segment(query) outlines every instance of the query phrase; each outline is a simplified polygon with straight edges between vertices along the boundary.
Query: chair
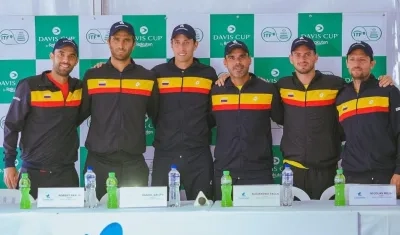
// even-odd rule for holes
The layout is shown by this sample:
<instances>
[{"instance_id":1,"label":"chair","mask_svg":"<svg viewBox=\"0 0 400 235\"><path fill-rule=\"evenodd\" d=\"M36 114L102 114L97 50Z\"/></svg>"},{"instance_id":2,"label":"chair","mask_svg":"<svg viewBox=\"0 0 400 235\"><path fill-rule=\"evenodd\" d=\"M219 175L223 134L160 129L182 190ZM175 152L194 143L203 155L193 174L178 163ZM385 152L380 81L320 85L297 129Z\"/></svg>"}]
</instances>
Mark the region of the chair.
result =
<instances>
[{"instance_id":1,"label":"chair","mask_svg":"<svg viewBox=\"0 0 400 235\"><path fill-rule=\"evenodd\" d=\"M21 193L19 190L15 189L0 189L0 204L19 204L21 199ZM35 203L35 199L30 195L30 197L31 203Z\"/></svg>"},{"instance_id":2,"label":"chair","mask_svg":"<svg viewBox=\"0 0 400 235\"><path fill-rule=\"evenodd\" d=\"M307 201L311 200L308 194L299 188L295 187L293 187L292 190L293 196L298 198L301 201Z\"/></svg>"},{"instance_id":3,"label":"chair","mask_svg":"<svg viewBox=\"0 0 400 235\"><path fill-rule=\"evenodd\" d=\"M333 196L334 198L335 192L335 188L336 187L332 186L328 188L321 194L320 200L330 200ZM348 199L348 195L349 187L353 185L360 185L358 184L345 184L345 194L346 202Z\"/></svg>"},{"instance_id":4,"label":"chair","mask_svg":"<svg viewBox=\"0 0 400 235\"><path fill-rule=\"evenodd\" d=\"M108 197L108 193L107 193L100 199L100 203L98 204L107 204ZM120 191L118 187L117 192L117 198L119 202L120 196Z\"/></svg>"}]
</instances>

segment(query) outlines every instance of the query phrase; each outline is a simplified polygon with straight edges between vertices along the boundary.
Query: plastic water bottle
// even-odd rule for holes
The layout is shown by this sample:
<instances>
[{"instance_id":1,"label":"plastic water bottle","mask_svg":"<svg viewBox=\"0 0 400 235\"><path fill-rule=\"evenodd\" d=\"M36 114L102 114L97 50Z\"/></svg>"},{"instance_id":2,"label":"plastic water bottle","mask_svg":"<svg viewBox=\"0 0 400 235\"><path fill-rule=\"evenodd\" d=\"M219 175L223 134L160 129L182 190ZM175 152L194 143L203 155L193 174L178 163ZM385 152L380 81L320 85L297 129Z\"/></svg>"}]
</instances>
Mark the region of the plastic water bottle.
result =
<instances>
[{"instance_id":1,"label":"plastic water bottle","mask_svg":"<svg viewBox=\"0 0 400 235\"><path fill-rule=\"evenodd\" d=\"M173 165L172 164L171 169L168 175L169 181L169 206L172 207L180 207L180 190L179 192L180 184L180 174L177 170L175 165Z\"/></svg>"},{"instance_id":2,"label":"plastic water bottle","mask_svg":"<svg viewBox=\"0 0 400 235\"><path fill-rule=\"evenodd\" d=\"M221 194L222 192L221 199L221 207L231 207L233 206L232 197L232 179L229 171L223 171L223 175L221 179Z\"/></svg>"},{"instance_id":3,"label":"plastic water bottle","mask_svg":"<svg viewBox=\"0 0 400 235\"><path fill-rule=\"evenodd\" d=\"M22 173L21 178L19 182L19 188L21 193L20 208L21 209L30 209L31 207L30 194L29 194L31 187L31 182L28 176L28 173Z\"/></svg>"},{"instance_id":4,"label":"plastic water bottle","mask_svg":"<svg viewBox=\"0 0 400 235\"><path fill-rule=\"evenodd\" d=\"M341 169L337 169L337 174L334 179L335 189L335 206L344 206L346 205L345 192L345 177L343 174L343 170Z\"/></svg>"},{"instance_id":5,"label":"plastic water bottle","mask_svg":"<svg viewBox=\"0 0 400 235\"><path fill-rule=\"evenodd\" d=\"M109 172L109 176L106 181L107 191L107 208L110 209L114 209L118 208L118 197L117 195L118 181L115 175L115 172Z\"/></svg>"},{"instance_id":6,"label":"plastic water bottle","mask_svg":"<svg viewBox=\"0 0 400 235\"><path fill-rule=\"evenodd\" d=\"M88 166L87 169L87 171L84 176L85 181L86 201L87 205L89 208L93 208L97 207L98 202L96 194L96 175L93 171L92 167Z\"/></svg>"},{"instance_id":7,"label":"plastic water bottle","mask_svg":"<svg viewBox=\"0 0 400 235\"><path fill-rule=\"evenodd\" d=\"M288 164L285 164L285 168L282 173L282 205L285 206L292 206L293 200L293 195L292 191L293 185L293 172Z\"/></svg>"}]
</instances>

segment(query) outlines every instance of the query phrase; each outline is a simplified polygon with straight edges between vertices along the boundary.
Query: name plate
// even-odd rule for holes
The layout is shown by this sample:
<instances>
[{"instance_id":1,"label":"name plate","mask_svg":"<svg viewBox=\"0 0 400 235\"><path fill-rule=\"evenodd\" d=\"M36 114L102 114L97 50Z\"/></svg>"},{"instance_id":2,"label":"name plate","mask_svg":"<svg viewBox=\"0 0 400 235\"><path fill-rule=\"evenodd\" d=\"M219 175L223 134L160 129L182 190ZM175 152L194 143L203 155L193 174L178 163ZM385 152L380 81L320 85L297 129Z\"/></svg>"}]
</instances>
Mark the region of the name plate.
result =
<instances>
[{"instance_id":1,"label":"name plate","mask_svg":"<svg viewBox=\"0 0 400 235\"><path fill-rule=\"evenodd\" d=\"M84 187L75 187L73 188L38 188L37 207L47 208L51 207L52 208L73 208L84 207Z\"/></svg>"},{"instance_id":2,"label":"name plate","mask_svg":"<svg viewBox=\"0 0 400 235\"><path fill-rule=\"evenodd\" d=\"M119 206L120 208L139 207L167 207L167 187L120 187L120 199Z\"/></svg>"},{"instance_id":3,"label":"name plate","mask_svg":"<svg viewBox=\"0 0 400 235\"><path fill-rule=\"evenodd\" d=\"M363 185L352 185L348 187L349 193L349 205L363 205L367 206L378 205L382 206L383 205L397 205L396 186L394 185L371 185L365 184Z\"/></svg>"},{"instance_id":4,"label":"name plate","mask_svg":"<svg viewBox=\"0 0 400 235\"><path fill-rule=\"evenodd\" d=\"M257 206L280 206L280 197L281 185L233 185L233 206L237 207L244 206L248 207Z\"/></svg>"}]
</instances>

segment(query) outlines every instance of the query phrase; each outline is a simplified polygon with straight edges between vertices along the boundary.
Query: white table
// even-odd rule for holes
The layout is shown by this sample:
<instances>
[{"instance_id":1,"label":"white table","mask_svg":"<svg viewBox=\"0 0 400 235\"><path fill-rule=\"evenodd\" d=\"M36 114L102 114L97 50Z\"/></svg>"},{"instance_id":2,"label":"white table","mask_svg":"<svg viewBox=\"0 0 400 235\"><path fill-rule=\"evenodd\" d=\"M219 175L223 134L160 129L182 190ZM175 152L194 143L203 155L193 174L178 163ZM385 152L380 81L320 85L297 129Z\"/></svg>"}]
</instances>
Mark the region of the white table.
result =
<instances>
[{"instance_id":1,"label":"white table","mask_svg":"<svg viewBox=\"0 0 400 235\"><path fill-rule=\"evenodd\" d=\"M400 235L400 223L397 222L400 217L400 205L393 207L333 207L333 201L308 201L304 202L295 202L293 207L232 208L221 208L219 202L209 207L193 207L191 202L184 202L182 208L144 208L108 210L103 207L92 209L39 209L35 208L29 211L18 210L18 205L0 205L0 234L9 235L54 235L109 235L111 234L101 234L102 229L111 223L116 222L122 227L124 235L134 234L147 235L219 235L223 234L236 235L270 234L275 235L299 235L303 234L314 235ZM120 235L114 232L112 235Z\"/></svg>"}]
</instances>

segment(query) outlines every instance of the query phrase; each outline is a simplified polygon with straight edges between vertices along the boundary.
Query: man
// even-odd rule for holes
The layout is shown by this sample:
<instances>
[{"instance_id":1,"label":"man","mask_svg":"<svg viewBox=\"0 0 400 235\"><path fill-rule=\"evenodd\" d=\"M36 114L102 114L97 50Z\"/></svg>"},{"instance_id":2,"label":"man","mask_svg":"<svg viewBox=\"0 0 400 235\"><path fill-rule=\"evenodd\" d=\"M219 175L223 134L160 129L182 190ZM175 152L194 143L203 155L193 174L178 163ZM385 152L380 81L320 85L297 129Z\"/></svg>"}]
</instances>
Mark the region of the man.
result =
<instances>
[{"instance_id":1,"label":"man","mask_svg":"<svg viewBox=\"0 0 400 235\"><path fill-rule=\"evenodd\" d=\"M318 200L324 191L328 188L333 185L333 180L335 175L341 149L341 142L344 137L340 131L335 104L335 101L338 91L342 89L345 83L343 79L339 77L331 75L326 75L315 69L318 58L315 44L312 39L305 37L299 37L293 41L289 58L295 69L295 71L292 76L281 78L276 84L282 100L284 108L284 123L283 134L281 142L281 150L284 157L284 162L290 164L294 173L294 186L303 190L313 199ZM380 85L386 86L393 81L386 77L380 81Z\"/></svg>"},{"instance_id":2,"label":"man","mask_svg":"<svg viewBox=\"0 0 400 235\"><path fill-rule=\"evenodd\" d=\"M215 151L214 155L215 159L214 165L215 171L215 200L221 200L221 178L223 170L229 170L233 180L233 185L268 184L273 184L272 172L273 162L271 125L270 118L281 125L283 121L283 110L278 93L273 84L269 83L253 74L249 72L249 67L251 63L251 59L248 48L244 42L234 40L225 46L225 52L224 65L228 69L230 76L223 87L215 86L211 89L212 99L212 106L213 114L216 120L217 130L217 137Z\"/></svg>"},{"instance_id":3,"label":"man","mask_svg":"<svg viewBox=\"0 0 400 235\"><path fill-rule=\"evenodd\" d=\"M120 186L147 186L149 170L143 156L146 147L145 142L145 132L144 125L146 112L155 121L158 103L157 85L154 73L135 63L130 56L135 46L135 34L132 25L126 22L121 21L113 24L110 29L108 43L111 53L111 57L103 67L89 69L85 74L83 82L83 97L81 109L80 123L91 115L91 123L85 145L88 150L87 160L84 168L91 166L96 174L98 200L107 193L105 184L109 172L114 171Z\"/></svg>"},{"instance_id":4,"label":"man","mask_svg":"<svg viewBox=\"0 0 400 235\"><path fill-rule=\"evenodd\" d=\"M196 39L196 33L192 26L184 23L175 27L171 36L171 47L175 56L166 63L155 66L152 70L156 72L160 96L159 116L156 125L156 130L154 144L155 149L153 165L152 186L168 186L168 173L172 164L177 165L178 170L181 174L181 182L184 186L188 200L194 200L201 190L208 198L212 198L213 161L210 149L210 128L214 125L210 122L210 88L217 78L216 71L212 67L200 63L198 59L194 57L194 53L198 46Z\"/></svg>"},{"instance_id":5,"label":"man","mask_svg":"<svg viewBox=\"0 0 400 235\"><path fill-rule=\"evenodd\" d=\"M39 187L79 187L79 180L74 164L77 160L79 143L77 129L77 121L82 92L81 83L78 79L70 77L70 73L78 62L78 45L72 40L62 38L56 42L53 50L50 54L53 66L51 71L45 71L41 74L23 79L19 82L4 123L4 150L5 158L4 181L7 187L11 189L18 188L18 173L15 167L17 152L18 134L22 133L20 142L22 165L21 172L27 172L31 181L31 189L30 193L36 200Z\"/></svg>"},{"instance_id":6,"label":"man","mask_svg":"<svg viewBox=\"0 0 400 235\"><path fill-rule=\"evenodd\" d=\"M376 63L373 56L373 51L369 44L362 42L352 44L348 50L346 64L353 81L345 86L338 96L336 102L340 123L344 130L346 138L346 143L343 151L341 155L342 161L342 165L346 178L346 183L375 184L393 184L397 186L397 193L400 194L400 94L399 89L394 86L385 87L385 88L380 87L375 77L371 72Z\"/></svg>"}]
</instances>

